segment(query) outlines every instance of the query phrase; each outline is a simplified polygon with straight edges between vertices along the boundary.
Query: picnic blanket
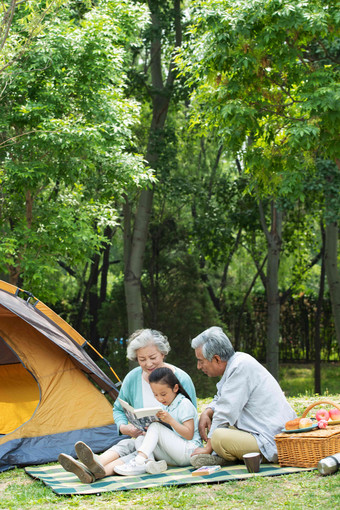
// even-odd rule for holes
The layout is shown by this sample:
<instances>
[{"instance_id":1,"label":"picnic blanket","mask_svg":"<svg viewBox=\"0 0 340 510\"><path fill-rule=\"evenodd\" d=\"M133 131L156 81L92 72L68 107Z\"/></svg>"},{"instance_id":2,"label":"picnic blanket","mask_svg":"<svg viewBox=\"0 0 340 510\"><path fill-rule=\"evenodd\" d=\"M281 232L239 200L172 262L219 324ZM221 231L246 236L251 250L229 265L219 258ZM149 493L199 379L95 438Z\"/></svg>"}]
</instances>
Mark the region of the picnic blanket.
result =
<instances>
[{"instance_id":1,"label":"picnic blanket","mask_svg":"<svg viewBox=\"0 0 340 510\"><path fill-rule=\"evenodd\" d=\"M112 476L104 478L88 485L81 483L77 477L73 474L65 471L58 465L31 466L24 468L27 474L42 481L54 491L57 495L67 495L98 494L109 491L122 491L134 489L147 488L162 486L177 486L189 484L226 482L229 481L245 479L261 476L274 476L312 470L313 468L280 467L279 465L271 464L265 464L261 465L260 472L255 474L249 474L244 465L236 465L224 467L221 470L207 476L192 476L193 467L169 467L166 472L156 475L147 474L136 476Z\"/></svg>"}]
</instances>

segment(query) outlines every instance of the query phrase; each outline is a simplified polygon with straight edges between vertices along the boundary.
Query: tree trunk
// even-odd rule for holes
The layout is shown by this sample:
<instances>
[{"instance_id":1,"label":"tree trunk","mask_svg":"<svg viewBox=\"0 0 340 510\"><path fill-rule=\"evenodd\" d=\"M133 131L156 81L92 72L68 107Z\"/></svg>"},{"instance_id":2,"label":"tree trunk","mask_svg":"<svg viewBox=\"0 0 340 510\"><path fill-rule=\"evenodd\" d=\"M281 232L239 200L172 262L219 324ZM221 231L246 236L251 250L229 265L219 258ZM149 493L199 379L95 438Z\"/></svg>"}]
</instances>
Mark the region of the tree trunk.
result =
<instances>
[{"instance_id":1,"label":"tree trunk","mask_svg":"<svg viewBox=\"0 0 340 510\"><path fill-rule=\"evenodd\" d=\"M125 262L124 286L125 290L129 334L138 329L142 328L144 324L141 289L141 279L143 263L153 199L154 187L142 190L137 207L133 231L131 236L131 229L124 233L125 239L125 249L129 250L124 254ZM171 61L165 85L163 82L161 52L161 46L162 30L160 24L160 12L161 0L149 0L148 4L151 12L151 31L152 35L151 46L151 59L150 64L152 84L152 119L149 134L148 145L145 158L152 169L157 170L157 165L164 141L164 135L163 131L168 111L175 74L173 62ZM175 46L180 47L181 41L180 1L174 0ZM128 222L124 220L124 228L130 228ZM127 204L124 209L127 211Z\"/></svg>"},{"instance_id":2,"label":"tree trunk","mask_svg":"<svg viewBox=\"0 0 340 510\"><path fill-rule=\"evenodd\" d=\"M339 231L337 222L331 222L326 225L325 240L325 267L331 302L334 320L336 336L339 347L340 347L340 274L337 265L338 239Z\"/></svg>"},{"instance_id":3,"label":"tree trunk","mask_svg":"<svg viewBox=\"0 0 340 510\"><path fill-rule=\"evenodd\" d=\"M314 392L320 395L321 393L321 347L320 328L320 324L322 312L322 307L324 291L325 275L325 258L324 254L325 250L325 234L323 224L321 224L322 238L322 248L321 269L319 291L318 296L317 307L315 317L315 331L314 344L315 352L314 375Z\"/></svg>"},{"instance_id":4,"label":"tree trunk","mask_svg":"<svg viewBox=\"0 0 340 510\"><path fill-rule=\"evenodd\" d=\"M95 254L92 259L90 275L91 286L89 290L89 301L88 303L90 320L89 329L89 336L90 342L98 351L99 347L99 338L97 326L98 320L98 313L99 303L98 288L99 270L100 254Z\"/></svg>"},{"instance_id":5,"label":"tree trunk","mask_svg":"<svg viewBox=\"0 0 340 510\"><path fill-rule=\"evenodd\" d=\"M267 307L268 310L267 329L266 360L267 368L272 375L278 380L279 376L279 349L280 327L280 302L278 282L278 276L281 246L282 242L282 212L277 209L274 202L271 203L271 228L269 232L266 223L263 208L260 202L260 215L262 227L266 236L268 251L266 283Z\"/></svg>"},{"instance_id":6,"label":"tree trunk","mask_svg":"<svg viewBox=\"0 0 340 510\"><path fill-rule=\"evenodd\" d=\"M133 234L131 240L130 252L128 256L125 270L124 283L128 322L128 329L129 335L138 329L143 328L143 313L141 289L141 278L143 263L145 249L148 231L148 227L152 204L153 194L152 190L143 190L140 197L136 214Z\"/></svg>"},{"instance_id":7,"label":"tree trunk","mask_svg":"<svg viewBox=\"0 0 340 510\"><path fill-rule=\"evenodd\" d=\"M109 225L105 229L105 236L107 240L103 247L103 258L101 271L101 275L100 292L99 299L100 305L105 302L107 295L107 285L108 275L110 263L110 254L111 242L113 234L113 230Z\"/></svg>"},{"instance_id":8,"label":"tree trunk","mask_svg":"<svg viewBox=\"0 0 340 510\"><path fill-rule=\"evenodd\" d=\"M259 275L262 270L264 265L267 260L267 255L266 255L261 265L258 269L245 295L244 296L242 303L237 313L237 317L235 323L234 338L235 340L234 345L235 351L239 350L240 339L241 325L244 309L248 298L254 286Z\"/></svg>"},{"instance_id":9,"label":"tree trunk","mask_svg":"<svg viewBox=\"0 0 340 510\"><path fill-rule=\"evenodd\" d=\"M82 326L87 308L91 317L90 324L90 329L88 335L91 342L97 349L99 346L99 341L97 328L98 314L98 310L106 299L107 281L107 277L109 266L109 260L110 244L113 233L112 228L106 226L105 233L107 240L102 246L100 252L93 255L90 265L90 273L88 279L85 283L83 293L80 292L76 301L81 303L75 322L75 329L79 330L85 337L87 335ZM103 257L103 261L101 270L99 266L102 255ZM100 289L98 290L99 276L101 275Z\"/></svg>"}]
</instances>

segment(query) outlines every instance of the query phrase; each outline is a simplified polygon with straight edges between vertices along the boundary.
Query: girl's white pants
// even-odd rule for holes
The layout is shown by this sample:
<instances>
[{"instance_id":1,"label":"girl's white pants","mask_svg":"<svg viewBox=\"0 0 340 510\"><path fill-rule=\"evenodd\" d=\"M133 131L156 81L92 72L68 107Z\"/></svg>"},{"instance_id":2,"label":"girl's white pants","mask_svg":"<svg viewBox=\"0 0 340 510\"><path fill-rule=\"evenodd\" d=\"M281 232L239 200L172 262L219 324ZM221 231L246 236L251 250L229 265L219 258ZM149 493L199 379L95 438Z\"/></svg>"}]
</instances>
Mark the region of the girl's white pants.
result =
<instances>
[{"instance_id":1,"label":"girl's white pants","mask_svg":"<svg viewBox=\"0 0 340 510\"><path fill-rule=\"evenodd\" d=\"M135 445L136 450L144 453L149 458L155 457L156 460L165 460L168 465L179 466L185 466L190 465L190 457L192 453L198 446L193 442L183 438L161 423L153 422L148 428L145 436L140 436L136 438Z\"/></svg>"}]
</instances>

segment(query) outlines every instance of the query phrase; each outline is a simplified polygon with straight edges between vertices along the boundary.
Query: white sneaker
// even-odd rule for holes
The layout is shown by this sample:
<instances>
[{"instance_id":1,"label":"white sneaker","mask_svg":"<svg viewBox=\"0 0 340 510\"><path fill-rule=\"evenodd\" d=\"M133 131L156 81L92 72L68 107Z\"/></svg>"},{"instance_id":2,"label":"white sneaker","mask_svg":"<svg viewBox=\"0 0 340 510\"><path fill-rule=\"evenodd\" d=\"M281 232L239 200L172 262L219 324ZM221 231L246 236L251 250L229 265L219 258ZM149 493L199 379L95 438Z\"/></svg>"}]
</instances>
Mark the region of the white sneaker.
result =
<instances>
[{"instance_id":1,"label":"white sneaker","mask_svg":"<svg viewBox=\"0 0 340 510\"><path fill-rule=\"evenodd\" d=\"M168 466L165 460L155 461L157 460L148 460L146 464L146 472L150 474L159 474L166 471Z\"/></svg>"},{"instance_id":2,"label":"white sneaker","mask_svg":"<svg viewBox=\"0 0 340 510\"><path fill-rule=\"evenodd\" d=\"M131 461L125 464L115 466L114 469L115 473L119 474L120 475L138 475L145 474L146 472L146 465L145 463L141 465L136 464L135 459L132 459Z\"/></svg>"}]
</instances>

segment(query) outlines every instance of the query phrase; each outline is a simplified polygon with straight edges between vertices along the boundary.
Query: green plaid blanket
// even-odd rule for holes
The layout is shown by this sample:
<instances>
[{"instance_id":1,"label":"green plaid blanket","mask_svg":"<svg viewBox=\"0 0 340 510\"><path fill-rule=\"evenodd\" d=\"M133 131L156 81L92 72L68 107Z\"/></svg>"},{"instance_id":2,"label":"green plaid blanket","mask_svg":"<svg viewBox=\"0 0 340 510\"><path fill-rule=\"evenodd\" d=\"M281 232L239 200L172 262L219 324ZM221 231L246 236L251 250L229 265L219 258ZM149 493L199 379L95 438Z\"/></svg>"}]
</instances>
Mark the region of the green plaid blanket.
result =
<instances>
[{"instance_id":1,"label":"green plaid blanket","mask_svg":"<svg viewBox=\"0 0 340 510\"><path fill-rule=\"evenodd\" d=\"M74 474L65 471L58 465L47 465L25 468L26 473L33 477L42 481L53 490L57 495L98 494L109 491L119 491L143 488L148 488L160 486L178 486L188 484L223 482L261 476L275 476L310 470L314 468L279 467L279 465L269 464L261 465L260 472L255 474L249 474L244 465L237 465L224 467L219 471L207 476L192 476L193 467L170 467L166 472L156 475L152 475L146 474L138 476L110 476L87 485L80 482Z\"/></svg>"}]
</instances>

